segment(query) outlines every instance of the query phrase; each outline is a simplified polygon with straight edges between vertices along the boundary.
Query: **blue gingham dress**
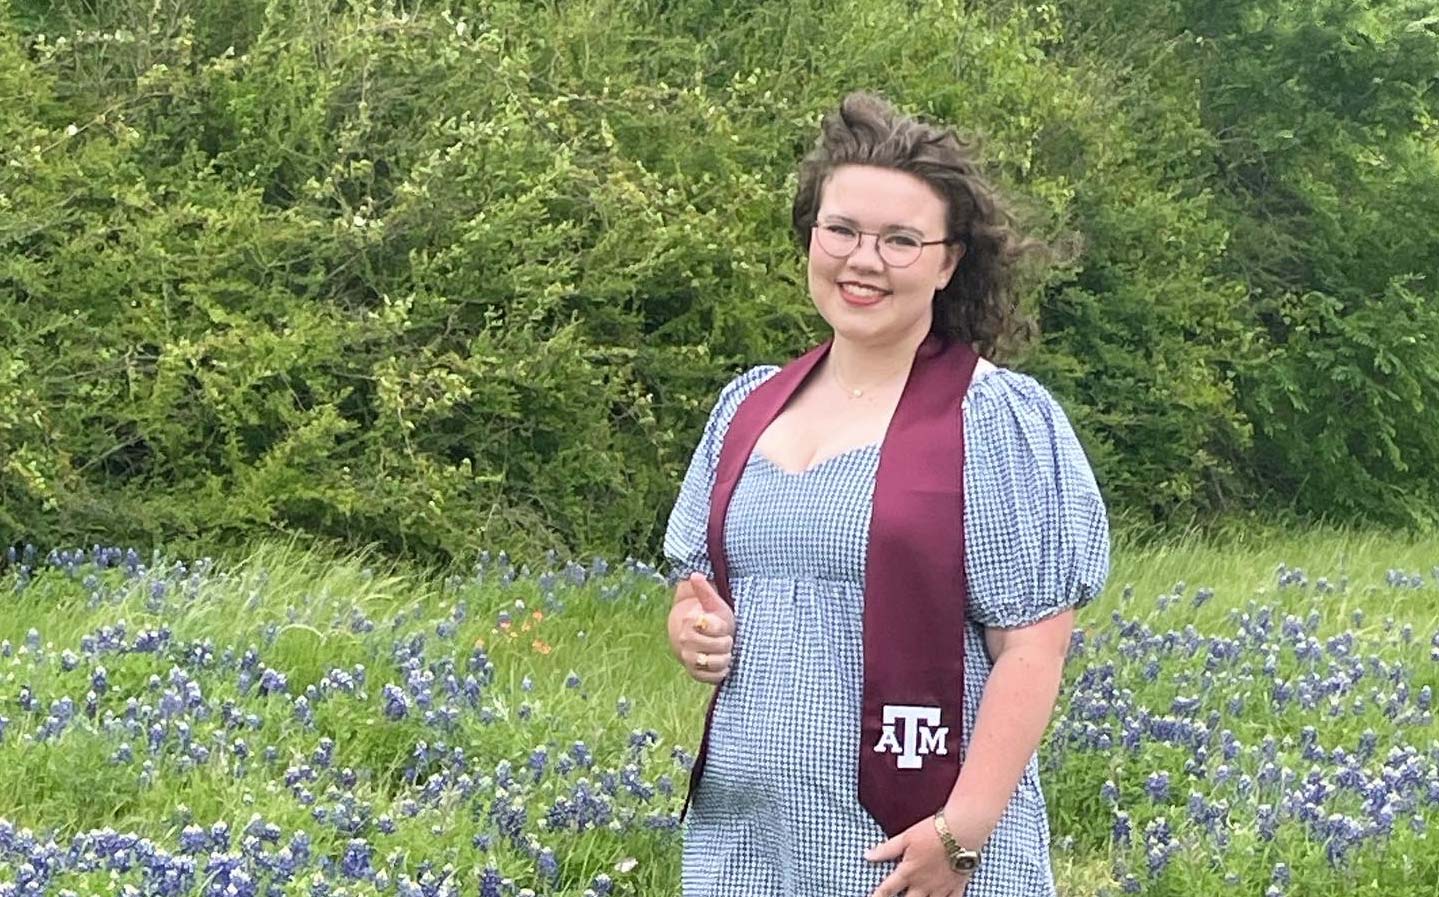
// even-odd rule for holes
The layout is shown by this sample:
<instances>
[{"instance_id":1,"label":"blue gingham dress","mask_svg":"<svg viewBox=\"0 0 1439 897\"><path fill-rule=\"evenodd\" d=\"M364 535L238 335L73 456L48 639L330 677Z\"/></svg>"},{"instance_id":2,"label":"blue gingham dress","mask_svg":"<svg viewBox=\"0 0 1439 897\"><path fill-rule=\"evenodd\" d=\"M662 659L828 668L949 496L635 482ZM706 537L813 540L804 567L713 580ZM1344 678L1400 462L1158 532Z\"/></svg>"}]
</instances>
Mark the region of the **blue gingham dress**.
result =
<instances>
[{"instance_id":1,"label":"blue gingham dress","mask_svg":"<svg viewBox=\"0 0 1439 897\"><path fill-rule=\"evenodd\" d=\"M683 897L867 897L896 864L870 864L862 855L886 835L857 799L861 695L863 583L872 487L881 447L876 442L821 461L801 473L787 473L756 451L749 459L726 516L726 542L736 614L735 663L719 688L706 769L684 826ZM1044 388L1027 376L999 367L974 379L965 400L965 511L969 588L963 735L966 749L991 663L983 639L984 626L1019 627L1093 598L1108 575L1107 514L1084 454L1063 412ZM1036 758L1032 757L967 889L967 897L1044 897L1055 893L1049 854L1050 836ZM761 365L728 383L710 416L669 519L664 548L674 576L697 571L713 577L705 536L710 495L721 441L741 400L779 368Z\"/></svg>"}]
</instances>

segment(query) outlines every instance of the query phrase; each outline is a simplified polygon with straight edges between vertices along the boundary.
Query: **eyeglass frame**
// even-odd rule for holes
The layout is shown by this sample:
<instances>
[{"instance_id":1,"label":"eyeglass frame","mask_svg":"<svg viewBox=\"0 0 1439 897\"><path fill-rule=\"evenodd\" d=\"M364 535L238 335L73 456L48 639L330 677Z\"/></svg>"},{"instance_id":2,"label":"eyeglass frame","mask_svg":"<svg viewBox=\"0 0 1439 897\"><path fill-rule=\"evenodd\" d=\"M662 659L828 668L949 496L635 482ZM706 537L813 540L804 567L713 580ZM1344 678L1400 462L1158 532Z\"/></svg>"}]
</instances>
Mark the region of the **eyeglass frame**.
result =
<instances>
[{"instance_id":1,"label":"eyeglass frame","mask_svg":"<svg viewBox=\"0 0 1439 897\"><path fill-rule=\"evenodd\" d=\"M841 222L821 223L817 221L810 224L811 231L834 224L853 230L857 234L854 248L844 255L837 255L825 248L822 239L818 239L821 249L833 259L847 259L859 249L864 236L875 236L876 254L887 267L901 270L910 267L918 261L923 252L924 247L932 245L949 245L963 242L959 238L953 237L937 240L918 240L919 252L913 260L903 265L895 265L885 258L882 248L881 238L886 232L866 231Z\"/></svg>"}]
</instances>

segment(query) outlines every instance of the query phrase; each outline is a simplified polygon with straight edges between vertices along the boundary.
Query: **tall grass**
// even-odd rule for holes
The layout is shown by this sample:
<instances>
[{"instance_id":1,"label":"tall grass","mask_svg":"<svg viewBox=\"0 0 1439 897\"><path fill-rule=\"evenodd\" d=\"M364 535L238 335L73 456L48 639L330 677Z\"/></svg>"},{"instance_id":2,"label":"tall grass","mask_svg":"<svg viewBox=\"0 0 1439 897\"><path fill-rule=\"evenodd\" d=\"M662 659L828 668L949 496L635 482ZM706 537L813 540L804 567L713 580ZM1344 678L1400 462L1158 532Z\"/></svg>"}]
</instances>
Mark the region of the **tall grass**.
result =
<instances>
[{"instance_id":1,"label":"tall grass","mask_svg":"<svg viewBox=\"0 0 1439 897\"><path fill-rule=\"evenodd\" d=\"M646 564L591 561L525 571L498 555L454 571L419 571L269 544L221 562L128 557L117 550L16 560L0 574L0 880L34 883L42 894L132 886L144 893L205 893L218 882L290 893L406 893L407 882L426 893L669 894L678 892L678 810L707 692L670 659L662 634L670 589ZM1235 884L1250 893L1434 894L1439 871L1425 819L1439 807L1439 734L1429 702L1439 685L1439 544L1373 532L1331 530L1117 545L1109 588L1081 613L1062 700L1042 752L1061 891L1070 896L1126 891L1192 896Z\"/></svg>"}]
</instances>

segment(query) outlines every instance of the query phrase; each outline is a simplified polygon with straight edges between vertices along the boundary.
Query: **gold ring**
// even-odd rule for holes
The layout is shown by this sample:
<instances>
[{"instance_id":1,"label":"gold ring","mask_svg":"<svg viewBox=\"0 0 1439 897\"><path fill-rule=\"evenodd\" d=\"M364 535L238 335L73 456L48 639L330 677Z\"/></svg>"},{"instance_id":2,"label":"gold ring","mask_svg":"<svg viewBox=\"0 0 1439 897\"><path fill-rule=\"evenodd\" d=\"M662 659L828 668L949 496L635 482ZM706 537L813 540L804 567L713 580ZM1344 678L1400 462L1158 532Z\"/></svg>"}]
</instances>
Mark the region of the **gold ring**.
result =
<instances>
[{"instance_id":1,"label":"gold ring","mask_svg":"<svg viewBox=\"0 0 1439 897\"><path fill-rule=\"evenodd\" d=\"M701 652L697 654L696 665L699 670L708 671L709 669L709 656L705 653Z\"/></svg>"},{"instance_id":2,"label":"gold ring","mask_svg":"<svg viewBox=\"0 0 1439 897\"><path fill-rule=\"evenodd\" d=\"M695 630L703 634L707 633L707 617L701 616L696 619L694 626Z\"/></svg>"}]
</instances>

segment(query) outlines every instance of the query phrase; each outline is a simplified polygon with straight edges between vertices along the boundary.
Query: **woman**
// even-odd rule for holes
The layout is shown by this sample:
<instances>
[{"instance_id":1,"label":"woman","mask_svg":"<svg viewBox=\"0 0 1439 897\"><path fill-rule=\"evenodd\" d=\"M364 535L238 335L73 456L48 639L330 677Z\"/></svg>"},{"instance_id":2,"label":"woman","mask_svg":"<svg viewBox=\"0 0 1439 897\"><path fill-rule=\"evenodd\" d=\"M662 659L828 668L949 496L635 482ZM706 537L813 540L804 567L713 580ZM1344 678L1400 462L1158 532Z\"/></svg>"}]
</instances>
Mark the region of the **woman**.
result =
<instances>
[{"instance_id":1,"label":"woman","mask_svg":"<svg viewBox=\"0 0 1439 897\"><path fill-rule=\"evenodd\" d=\"M1063 412L1038 382L985 360L1024 336L1014 291L1014 263L1039 243L1020 237L965 145L952 133L901 115L876 96L851 93L824 122L817 146L804 162L793 210L794 234L807 255L809 294L834 335L790 365L753 367L724 388L706 426L668 523L665 554L681 577L668 623L671 648L692 677L717 685L686 818L683 875L684 897L938 897L1054 894L1047 821L1034 755L1055 704L1075 609L1098 593L1108 572L1108 521L1093 475ZM945 693L912 703L872 694L884 681L937 675ZM909 506L947 488L955 490L941 501ZM948 577L937 589L922 585L925 575Z\"/></svg>"}]
</instances>

